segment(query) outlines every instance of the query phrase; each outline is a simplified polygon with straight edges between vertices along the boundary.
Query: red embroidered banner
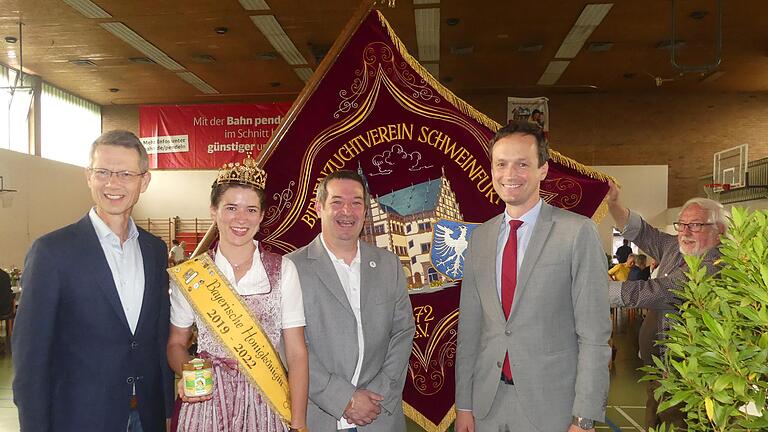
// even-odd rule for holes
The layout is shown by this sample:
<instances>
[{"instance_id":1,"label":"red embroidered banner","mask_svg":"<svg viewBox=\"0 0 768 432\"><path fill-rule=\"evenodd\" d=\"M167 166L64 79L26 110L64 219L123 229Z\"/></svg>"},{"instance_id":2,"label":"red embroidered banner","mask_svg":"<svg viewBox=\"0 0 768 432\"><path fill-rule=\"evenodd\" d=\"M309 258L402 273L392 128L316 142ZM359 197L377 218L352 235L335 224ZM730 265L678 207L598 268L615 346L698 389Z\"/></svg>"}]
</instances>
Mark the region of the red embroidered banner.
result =
<instances>
[{"instance_id":1,"label":"red embroidered banner","mask_svg":"<svg viewBox=\"0 0 768 432\"><path fill-rule=\"evenodd\" d=\"M314 205L316 183L326 175L340 169L358 170L366 179L371 195L363 239L398 254L407 277L418 328L409 365L408 378L404 392L404 410L409 417L430 432L444 432L454 420L454 363L460 281L451 279L442 263L434 264L430 256L432 237L438 219L481 223L501 212L504 206L492 188L487 142L501 126L466 103L437 82L407 51L379 12L362 15L335 44L258 160L268 173L267 196L273 200L267 207L260 234L265 245L276 252L289 252L310 242L321 229ZM542 196L548 203L592 217L608 191L607 177L552 150L548 176L542 185ZM468 230L457 227L458 237L451 237L445 228L439 228L443 245L460 254L466 245Z\"/></svg>"},{"instance_id":2,"label":"red embroidered banner","mask_svg":"<svg viewBox=\"0 0 768 432\"><path fill-rule=\"evenodd\" d=\"M151 169L216 169L227 163L243 159L248 151L255 157L259 154L290 107L291 103L273 103L269 104L188 105L144 106L139 107L139 135L149 154Z\"/></svg>"}]
</instances>

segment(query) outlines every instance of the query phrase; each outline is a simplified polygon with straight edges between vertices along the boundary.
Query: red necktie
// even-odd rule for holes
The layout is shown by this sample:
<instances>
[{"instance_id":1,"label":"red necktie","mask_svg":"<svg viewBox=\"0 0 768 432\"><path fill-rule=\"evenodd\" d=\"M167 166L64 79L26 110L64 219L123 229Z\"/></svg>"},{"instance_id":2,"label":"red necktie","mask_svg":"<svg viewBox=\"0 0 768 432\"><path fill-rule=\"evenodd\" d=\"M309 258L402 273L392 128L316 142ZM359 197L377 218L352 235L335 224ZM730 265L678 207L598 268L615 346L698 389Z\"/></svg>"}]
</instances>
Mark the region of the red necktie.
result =
<instances>
[{"instance_id":1,"label":"red necktie","mask_svg":"<svg viewBox=\"0 0 768 432\"><path fill-rule=\"evenodd\" d=\"M501 299L503 311L507 320L509 317L516 287L517 265L517 230L524 222L517 220L509 220L510 228L509 236L504 248L502 259L501 282ZM505 379L512 380L512 373L508 353L505 357L502 371Z\"/></svg>"}]
</instances>

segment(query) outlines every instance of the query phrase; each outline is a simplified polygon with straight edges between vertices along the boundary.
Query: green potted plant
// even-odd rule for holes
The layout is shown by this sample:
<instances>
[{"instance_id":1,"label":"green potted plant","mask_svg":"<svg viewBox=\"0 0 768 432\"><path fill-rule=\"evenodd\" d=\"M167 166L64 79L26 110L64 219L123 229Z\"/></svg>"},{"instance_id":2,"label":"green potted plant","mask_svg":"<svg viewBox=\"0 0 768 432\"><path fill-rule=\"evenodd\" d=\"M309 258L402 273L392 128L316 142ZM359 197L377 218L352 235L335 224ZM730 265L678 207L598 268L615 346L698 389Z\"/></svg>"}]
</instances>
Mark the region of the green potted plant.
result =
<instances>
[{"instance_id":1,"label":"green potted plant","mask_svg":"<svg viewBox=\"0 0 768 432\"><path fill-rule=\"evenodd\" d=\"M660 401L659 411L677 405L686 416L685 420L689 431L768 431L768 408L765 403L768 392L768 211L751 211L741 208L733 208L728 233L722 238L720 270L716 275L707 275L699 257L686 257L689 268L688 280L676 294L683 300L679 315L673 315L668 338L661 342L667 348L664 359L655 358L655 365L642 368L646 375L643 380L658 380L660 385L655 394ZM671 430L662 425L661 430Z\"/></svg>"}]
</instances>

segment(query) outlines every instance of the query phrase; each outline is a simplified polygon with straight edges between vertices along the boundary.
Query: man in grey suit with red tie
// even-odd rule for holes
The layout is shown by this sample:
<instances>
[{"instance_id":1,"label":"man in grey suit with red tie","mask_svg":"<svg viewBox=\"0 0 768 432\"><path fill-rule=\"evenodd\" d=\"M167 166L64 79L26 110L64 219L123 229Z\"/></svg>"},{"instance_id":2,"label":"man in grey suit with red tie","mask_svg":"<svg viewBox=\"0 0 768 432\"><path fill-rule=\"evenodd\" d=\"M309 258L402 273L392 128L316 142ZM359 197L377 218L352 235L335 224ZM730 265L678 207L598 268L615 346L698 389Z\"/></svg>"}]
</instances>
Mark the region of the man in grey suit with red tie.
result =
<instances>
[{"instance_id":1,"label":"man in grey suit with red tie","mask_svg":"<svg viewBox=\"0 0 768 432\"><path fill-rule=\"evenodd\" d=\"M565 432L594 431L595 421L603 421L609 384L608 365L610 358L609 340L611 328L607 289L607 266L595 224L587 218L552 206L542 201L539 194L540 184L547 176L548 146L540 126L523 121L513 121L498 131L490 144L494 190L505 203L505 212L477 228L472 235L466 257L461 295L456 370L456 432L491 431L520 431Z\"/></svg>"}]
</instances>

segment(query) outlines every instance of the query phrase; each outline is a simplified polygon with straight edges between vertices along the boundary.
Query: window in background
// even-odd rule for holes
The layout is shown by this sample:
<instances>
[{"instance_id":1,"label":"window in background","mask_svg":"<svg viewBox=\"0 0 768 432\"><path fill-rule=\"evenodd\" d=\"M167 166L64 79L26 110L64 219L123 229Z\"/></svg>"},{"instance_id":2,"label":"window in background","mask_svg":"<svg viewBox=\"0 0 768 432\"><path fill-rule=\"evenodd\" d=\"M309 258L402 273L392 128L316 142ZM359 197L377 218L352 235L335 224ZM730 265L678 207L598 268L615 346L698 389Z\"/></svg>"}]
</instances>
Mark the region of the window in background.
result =
<instances>
[{"instance_id":1,"label":"window in background","mask_svg":"<svg viewBox=\"0 0 768 432\"><path fill-rule=\"evenodd\" d=\"M101 134L101 106L68 93L44 82L42 86L41 111L41 157L81 166L88 166L90 144Z\"/></svg>"},{"instance_id":2,"label":"window in background","mask_svg":"<svg viewBox=\"0 0 768 432\"><path fill-rule=\"evenodd\" d=\"M28 119L32 96L32 92L27 83L17 82L17 71L0 64L0 148L13 150L24 153L29 153L29 127Z\"/></svg>"}]
</instances>

